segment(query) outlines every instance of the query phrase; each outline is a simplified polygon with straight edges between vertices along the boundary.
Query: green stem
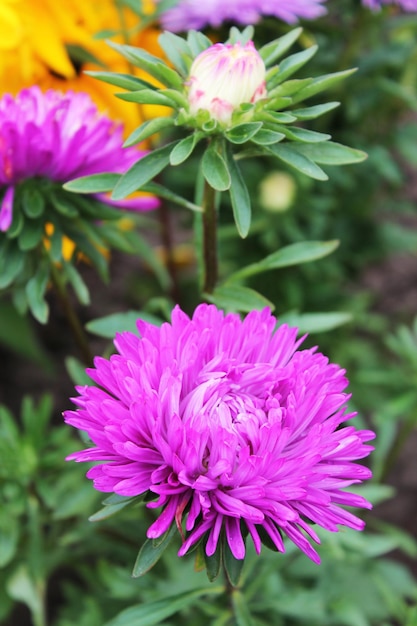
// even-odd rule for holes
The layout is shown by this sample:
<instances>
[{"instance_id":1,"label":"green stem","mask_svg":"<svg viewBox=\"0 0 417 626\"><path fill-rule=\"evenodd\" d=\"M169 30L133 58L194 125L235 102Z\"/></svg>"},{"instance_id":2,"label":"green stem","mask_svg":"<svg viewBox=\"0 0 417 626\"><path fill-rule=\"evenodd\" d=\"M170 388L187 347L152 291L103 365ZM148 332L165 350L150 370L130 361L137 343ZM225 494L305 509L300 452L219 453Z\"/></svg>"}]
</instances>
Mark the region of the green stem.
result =
<instances>
[{"instance_id":1,"label":"green stem","mask_svg":"<svg viewBox=\"0 0 417 626\"><path fill-rule=\"evenodd\" d=\"M214 189L205 181L204 185L202 202L203 214L203 248L204 270L204 282L203 291L209 294L213 292L217 282L218 276L217 239L217 215L215 199L216 193Z\"/></svg>"},{"instance_id":2,"label":"green stem","mask_svg":"<svg viewBox=\"0 0 417 626\"><path fill-rule=\"evenodd\" d=\"M88 366L92 366L93 362L93 356L90 349L88 340L82 325L74 309L63 281L55 265L51 263L51 276L52 282L59 300L74 337L76 343L80 351L84 363Z\"/></svg>"}]
</instances>

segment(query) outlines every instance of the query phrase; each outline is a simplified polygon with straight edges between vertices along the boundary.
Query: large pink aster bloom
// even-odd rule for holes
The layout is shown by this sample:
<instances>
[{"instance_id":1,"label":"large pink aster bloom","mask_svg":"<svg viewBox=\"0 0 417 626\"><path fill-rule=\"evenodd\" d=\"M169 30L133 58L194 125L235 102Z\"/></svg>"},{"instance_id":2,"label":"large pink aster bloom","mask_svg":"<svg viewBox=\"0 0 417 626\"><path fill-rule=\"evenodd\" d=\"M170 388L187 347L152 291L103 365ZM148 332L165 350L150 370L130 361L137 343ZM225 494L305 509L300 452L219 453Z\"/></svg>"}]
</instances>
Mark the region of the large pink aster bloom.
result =
<instances>
[{"instance_id":1,"label":"large pink aster bloom","mask_svg":"<svg viewBox=\"0 0 417 626\"><path fill-rule=\"evenodd\" d=\"M397 5L405 11L410 12L417 12L417 0L362 0L362 4L367 7L373 9L371 10L376 10L380 9L382 5Z\"/></svg>"},{"instance_id":2,"label":"large pink aster bloom","mask_svg":"<svg viewBox=\"0 0 417 626\"><path fill-rule=\"evenodd\" d=\"M343 370L314 349L298 350L297 329L282 325L276 329L276 320L267 309L250 313L243 321L235 314L225 315L214 306L202 304L198 307L191 319L177 307L173 311L171 324L165 323L160 328L138 320L139 336L128 331L117 335L115 342L118 353L108 359L98 358L88 373L98 386L80 386L74 402L79 408L63 414L67 423L88 433L94 445L69 457L78 461L99 462L87 474L98 490L128 496L151 492L158 497L146 506L164 509L148 530L148 538L160 537L175 522L185 536L178 555L184 555L203 535L207 555L214 554L222 529L235 559L245 558L245 544L242 533L249 532L258 554L261 549L260 530L266 532L279 551L284 551L283 532L316 563L320 558L307 538L320 541L309 521L334 532L341 524L361 531L365 523L339 505L370 508L370 504L361 496L345 491L346 487L371 477L370 469L353 462L368 455L371 448L364 444L375 436L373 432L343 425L355 415L346 411L347 395L344 391L348 383Z\"/></svg>"},{"instance_id":3,"label":"large pink aster bloom","mask_svg":"<svg viewBox=\"0 0 417 626\"><path fill-rule=\"evenodd\" d=\"M194 29L198 30L207 26L217 28L224 22L228 21L246 25L256 23L264 16L272 16L291 24L295 23L300 19L314 19L326 13L325 8L321 5L327 0L204 0L204 2L193 0L180 0L176 6L162 14L161 21L164 28L171 31L176 32Z\"/></svg>"},{"instance_id":4,"label":"large pink aster bloom","mask_svg":"<svg viewBox=\"0 0 417 626\"><path fill-rule=\"evenodd\" d=\"M22 90L16 97L6 94L0 100L0 191L4 191L0 212L0 231L9 229L12 219L14 193L16 185L29 178L40 177L56 182L63 183L81 176L107 172L123 173L146 153L135 148L123 149L122 127L98 111L90 96L84 93L49 91L42 93L38 86ZM148 196L141 196L117 205L144 211L158 206L158 199ZM106 196L100 196L101 200L108 201Z\"/></svg>"}]
</instances>

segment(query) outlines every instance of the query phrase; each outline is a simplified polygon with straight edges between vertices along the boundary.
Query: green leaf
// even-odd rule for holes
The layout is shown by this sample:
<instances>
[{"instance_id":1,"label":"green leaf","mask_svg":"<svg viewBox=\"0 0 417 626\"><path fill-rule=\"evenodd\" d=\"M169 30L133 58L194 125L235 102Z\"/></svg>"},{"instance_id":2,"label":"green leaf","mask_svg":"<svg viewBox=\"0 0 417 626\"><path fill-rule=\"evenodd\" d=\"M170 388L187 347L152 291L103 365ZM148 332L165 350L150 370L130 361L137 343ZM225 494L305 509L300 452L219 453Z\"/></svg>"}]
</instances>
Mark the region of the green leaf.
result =
<instances>
[{"instance_id":1,"label":"green leaf","mask_svg":"<svg viewBox=\"0 0 417 626\"><path fill-rule=\"evenodd\" d=\"M217 142L212 142L206 150L202 159L202 170L204 177L212 188L219 191L225 191L229 189L231 185L231 177L226 162L219 152Z\"/></svg>"},{"instance_id":2,"label":"green leaf","mask_svg":"<svg viewBox=\"0 0 417 626\"><path fill-rule=\"evenodd\" d=\"M0 343L28 359L47 367L49 365L48 360L40 342L34 331L32 321L29 316L16 315L16 308L10 303L6 301L2 301L0 307ZM4 277L0 272L0 278Z\"/></svg>"},{"instance_id":3,"label":"green leaf","mask_svg":"<svg viewBox=\"0 0 417 626\"><path fill-rule=\"evenodd\" d=\"M154 626L160 623L168 617L185 608L196 599L207 594L217 594L224 591L222 588L200 588L178 594L148 603L142 603L131 607L123 611L104 626Z\"/></svg>"},{"instance_id":4,"label":"green leaf","mask_svg":"<svg viewBox=\"0 0 417 626\"><path fill-rule=\"evenodd\" d=\"M254 27L252 25L246 26L242 32L237 28L233 26L229 32L229 38L225 43L233 45L237 43L244 45L249 41L253 39L254 35Z\"/></svg>"},{"instance_id":5,"label":"green leaf","mask_svg":"<svg viewBox=\"0 0 417 626\"><path fill-rule=\"evenodd\" d=\"M14 210L13 213L12 223L6 233L7 238L11 239L17 237L21 232L23 228L25 220L22 211Z\"/></svg>"},{"instance_id":6,"label":"green leaf","mask_svg":"<svg viewBox=\"0 0 417 626\"><path fill-rule=\"evenodd\" d=\"M39 322L43 324L47 322L49 311L49 307L45 300L45 292L48 284L49 276L49 265L46 263L39 267L36 273L28 282L25 290L29 307L33 315Z\"/></svg>"},{"instance_id":7,"label":"green leaf","mask_svg":"<svg viewBox=\"0 0 417 626\"><path fill-rule=\"evenodd\" d=\"M271 65L289 49L298 38L302 32L302 28L297 27L285 35L265 45L258 51L264 62L267 67Z\"/></svg>"},{"instance_id":8,"label":"green leaf","mask_svg":"<svg viewBox=\"0 0 417 626\"><path fill-rule=\"evenodd\" d=\"M212 294L204 294L204 297L210 302L216 304L216 306L227 311L242 312L249 312L254 309L259 310L269 306L274 311L274 305L266 298L254 290L249 288L238 285L225 285L216 288Z\"/></svg>"},{"instance_id":9,"label":"green leaf","mask_svg":"<svg viewBox=\"0 0 417 626\"><path fill-rule=\"evenodd\" d=\"M266 146L264 149L271 155L276 157L290 166L313 179L323 181L328 180L327 174L317 165L311 160L299 151L298 146L296 147L280 143L270 146Z\"/></svg>"},{"instance_id":10,"label":"green leaf","mask_svg":"<svg viewBox=\"0 0 417 626\"><path fill-rule=\"evenodd\" d=\"M141 104L149 104L153 105L166 106L172 108L173 106L173 100L164 95L160 90L143 89L138 91L124 93L119 93L115 94L119 99L130 102Z\"/></svg>"},{"instance_id":11,"label":"green leaf","mask_svg":"<svg viewBox=\"0 0 417 626\"><path fill-rule=\"evenodd\" d=\"M79 212L77 208L71 201L71 196L65 197L59 194L55 193L51 193L50 198L53 206L56 211L65 217L70 218L74 218L78 216Z\"/></svg>"},{"instance_id":12,"label":"green leaf","mask_svg":"<svg viewBox=\"0 0 417 626\"><path fill-rule=\"evenodd\" d=\"M158 43L164 51L167 57L178 71L185 77L188 75L192 60L192 52L187 41L184 39L168 31L164 31L158 38Z\"/></svg>"},{"instance_id":13,"label":"green leaf","mask_svg":"<svg viewBox=\"0 0 417 626\"><path fill-rule=\"evenodd\" d=\"M110 72L90 71L85 71L84 73L99 80L124 89L128 91L136 91L142 88L153 89L157 89L155 86L148 82L128 74Z\"/></svg>"},{"instance_id":14,"label":"green leaf","mask_svg":"<svg viewBox=\"0 0 417 626\"><path fill-rule=\"evenodd\" d=\"M86 369L84 364L80 362L77 358L70 356L65 359L65 363L66 369L74 385L91 385L91 380L85 371Z\"/></svg>"},{"instance_id":15,"label":"green leaf","mask_svg":"<svg viewBox=\"0 0 417 626\"><path fill-rule=\"evenodd\" d=\"M294 79L286 81L269 90L268 93L268 97L274 99L279 96L281 98L292 96L299 91L304 87L310 84L314 80L311 78L306 78L304 79ZM292 103L290 98L288 104Z\"/></svg>"},{"instance_id":16,"label":"green leaf","mask_svg":"<svg viewBox=\"0 0 417 626\"><path fill-rule=\"evenodd\" d=\"M360 150L351 148L341 144L329 141L317 145L305 144L297 146L297 150L302 154L313 161L325 165L341 165L357 163L364 161L367 157L366 153Z\"/></svg>"},{"instance_id":17,"label":"green leaf","mask_svg":"<svg viewBox=\"0 0 417 626\"><path fill-rule=\"evenodd\" d=\"M315 45L300 52L294 54L284 59L279 66L279 71L276 73L268 80L268 73L267 76L267 87L272 88L276 85L282 83L290 76L296 72L308 62L316 53L319 47Z\"/></svg>"},{"instance_id":18,"label":"green leaf","mask_svg":"<svg viewBox=\"0 0 417 626\"><path fill-rule=\"evenodd\" d=\"M142 49L127 45L121 45L112 41L108 41L109 45L121 54L136 66L144 70L156 79L165 85L177 89L182 89L183 85L183 81L178 73L174 70L170 68L157 57L149 53Z\"/></svg>"},{"instance_id":19,"label":"green leaf","mask_svg":"<svg viewBox=\"0 0 417 626\"><path fill-rule=\"evenodd\" d=\"M222 542L219 540L215 551L213 555L209 556L207 555L205 549L203 552L206 569L208 580L212 582L217 579L218 575L219 575L222 562Z\"/></svg>"},{"instance_id":20,"label":"green leaf","mask_svg":"<svg viewBox=\"0 0 417 626\"><path fill-rule=\"evenodd\" d=\"M189 135L180 141L176 145L173 149L170 155L170 163L173 167L180 164L187 160L192 153L195 147L202 136L201 134L195 132L191 135Z\"/></svg>"},{"instance_id":21,"label":"green leaf","mask_svg":"<svg viewBox=\"0 0 417 626\"><path fill-rule=\"evenodd\" d=\"M262 128L262 122L250 122L248 123L238 124L225 132L225 135L228 140L235 144L242 144L248 141L255 136L258 131Z\"/></svg>"},{"instance_id":22,"label":"green leaf","mask_svg":"<svg viewBox=\"0 0 417 626\"><path fill-rule=\"evenodd\" d=\"M302 120L308 120L315 119L320 116L340 106L340 102L330 102L326 103L305 108L297 109L291 111L293 115L297 117L297 119Z\"/></svg>"},{"instance_id":23,"label":"green leaf","mask_svg":"<svg viewBox=\"0 0 417 626\"><path fill-rule=\"evenodd\" d=\"M290 140L305 143L320 143L328 141L331 137L331 135L296 127L292 126L282 126L281 129L283 134Z\"/></svg>"},{"instance_id":24,"label":"green leaf","mask_svg":"<svg viewBox=\"0 0 417 626\"><path fill-rule=\"evenodd\" d=\"M231 595L234 613L236 621L237 626L255 626L251 615L243 594L238 590L234 589Z\"/></svg>"},{"instance_id":25,"label":"green leaf","mask_svg":"<svg viewBox=\"0 0 417 626\"><path fill-rule=\"evenodd\" d=\"M2 265L0 275L0 289L5 289L12 283L22 270L24 266L25 257L21 250L16 246L14 245L6 250L7 257Z\"/></svg>"},{"instance_id":26,"label":"green leaf","mask_svg":"<svg viewBox=\"0 0 417 626\"><path fill-rule=\"evenodd\" d=\"M289 312L279 316L279 321L282 323L286 323L292 326L298 327L300 333L302 334L306 333L311 334L325 332L333 329L352 321L352 314L343 312L308 313L304 314L299 314L295 312Z\"/></svg>"},{"instance_id":27,"label":"green leaf","mask_svg":"<svg viewBox=\"0 0 417 626\"><path fill-rule=\"evenodd\" d=\"M233 587L237 587L239 583L240 578L242 571L245 559L239 560L234 557L231 551L228 542L224 537L223 542L223 562L225 571L228 579L230 583Z\"/></svg>"},{"instance_id":28,"label":"green leaf","mask_svg":"<svg viewBox=\"0 0 417 626\"><path fill-rule=\"evenodd\" d=\"M18 237L18 245L21 251L28 251L33 249L37 247L42 240L44 233L44 224L42 219L34 220L29 220L25 220L23 228L20 233Z\"/></svg>"},{"instance_id":29,"label":"green leaf","mask_svg":"<svg viewBox=\"0 0 417 626\"><path fill-rule=\"evenodd\" d=\"M234 218L238 232L242 238L245 238L249 232L251 220L251 202L250 195L240 169L233 156L233 152L228 145L226 151L227 164L231 179L231 185L229 191L230 198L232 206Z\"/></svg>"},{"instance_id":30,"label":"green leaf","mask_svg":"<svg viewBox=\"0 0 417 626\"><path fill-rule=\"evenodd\" d=\"M45 202L43 196L37 188L24 188L22 195L22 204L23 210L29 218L37 218L41 216L45 208Z\"/></svg>"},{"instance_id":31,"label":"green leaf","mask_svg":"<svg viewBox=\"0 0 417 626\"><path fill-rule=\"evenodd\" d=\"M169 530L164 534L162 538L158 538L158 541L147 539L141 548L138 554L133 568L132 575L133 578L137 578L142 576L145 574L155 565L171 542L176 533L178 532L175 524L172 524Z\"/></svg>"},{"instance_id":32,"label":"green leaf","mask_svg":"<svg viewBox=\"0 0 417 626\"><path fill-rule=\"evenodd\" d=\"M130 194L139 189L160 173L169 163L170 154L173 148L178 142L176 141L170 143L147 154L131 167L120 179L113 191L112 198L115 200L123 199Z\"/></svg>"},{"instance_id":33,"label":"green leaf","mask_svg":"<svg viewBox=\"0 0 417 626\"><path fill-rule=\"evenodd\" d=\"M84 305L90 305L90 296L88 288L78 271L71 263L64 262L63 265L63 271L66 276L71 284L75 292L80 303Z\"/></svg>"},{"instance_id":34,"label":"green leaf","mask_svg":"<svg viewBox=\"0 0 417 626\"><path fill-rule=\"evenodd\" d=\"M95 174L89 176L85 176L77 178L64 184L63 188L68 191L76 193L83 193L87 194L94 193L103 193L111 191L116 185L121 178L121 174L107 173Z\"/></svg>"},{"instance_id":35,"label":"green leaf","mask_svg":"<svg viewBox=\"0 0 417 626\"><path fill-rule=\"evenodd\" d=\"M142 124L132 132L124 143L122 147L129 147L141 142L156 133L158 133L165 128L170 127L174 125L174 119L171 117L158 117L147 121Z\"/></svg>"},{"instance_id":36,"label":"green leaf","mask_svg":"<svg viewBox=\"0 0 417 626\"><path fill-rule=\"evenodd\" d=\"M265 128L261 128L252 139L252 142L258 145L271 145L279 142L286 137L283 133L271 130Z\"/></svg>"},{"instance_id":37,"label":"green leaf","mask_svg":"<svg viewBox=\"0 0 417 626\"><path fill-rule=\"evenodd\" d=\"M182 197L163 186L159 184L155 183L148 183L142 187L142 190L148 192L152 193L171 202L195 212L201 213L203 208L199 206Z\"/></svg>"},{"instance_id":38,"label":"green leaf","mask_svg":"<svg viewBox=\"0 0 417 626\"><path fill-rule=\"evenodd\" d=\"M123 499L113 504L107 504L101 509L92 515L88 518L90 522L97 522L102 520L107 519L121 510L127 506L138 500L138 498L127 497L123 497Z\"/></svg>"},{"instance_id":39,"label":"green leaf","mask_svg":"<svg viewBox=\"0 0 417 626\"><path fill-rule=\"evenodd\" d=\"M31 611L33 618L33 623L43 623L36 618L42 618L43 610L41 592L38 588L25 565L20 565L8 580L6 584L6 589L11 598L17 601L24 603Z\"/></svg>"},{"instance_id":40,"label":"green leaf","mask_svg":"<svg viewBox=\"0 0 417 626\"><path fill-rule=\"evenodd\" d=\"M307 86L299 91L293 98L293 104L300 102L315 95L320 92L332 87L352 74L357 70L355 69L346 70L321 76L316 78Z\"/></svg>"},{"instance_id":41,"label":"green leaf","mask_svg":"<svg viewBox=\"0 0 417 626\"><path fill-rule=\"evenodd\" d=\"M331 240L329 241L311 241L299 242L286 246L266 257L262 260L258 262L245 267L228 277L227 283L242 279L269 270L292 266L316 260L324 257L330 254L339 246L339 240Z\"/></svg>"},{"instance_id":42,"label":"green leaf","mask_svg":"<svg viewBox=\"0 0 417 626\"><path fill-rule=\"evenodd\" d=\"M19 526L14 519L2 515L0 518L0 568L2 568L12 561L16 552L19 538Z\"/></svg>"},{"instance_id":43,"label":"green leaf","mask_svg":"<svg viewBox=\"0 0 417 626\"><path fill-rule=\"evenodd\" d=\"M190 30L187 35L187 39L192 56L195 57L213 44L211 40L199 31L194 30Z\"/></svg>"},{"instance_id":44,"label":"green leaf","mask_svg":"<svg viewBox=\"0 0 417 626\"><path fill-rule=\"evenodd\" d=\"M139 334L136 323L138 319L141 319L157 326L161 326L162 322L159 318L149 313L131 310L126 312L112 314L90 321L86 325L86 329L93 334L106 338L113 339L117 333L127 331Z\"/></svg>"}]
</instances>

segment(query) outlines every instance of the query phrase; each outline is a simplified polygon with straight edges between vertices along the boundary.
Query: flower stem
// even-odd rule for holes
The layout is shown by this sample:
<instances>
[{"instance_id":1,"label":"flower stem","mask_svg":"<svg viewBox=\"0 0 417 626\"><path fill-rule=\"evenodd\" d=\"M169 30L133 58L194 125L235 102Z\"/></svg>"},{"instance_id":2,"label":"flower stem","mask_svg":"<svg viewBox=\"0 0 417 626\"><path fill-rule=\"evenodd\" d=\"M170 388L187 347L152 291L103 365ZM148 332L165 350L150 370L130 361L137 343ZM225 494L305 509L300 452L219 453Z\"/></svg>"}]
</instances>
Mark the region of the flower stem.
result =
<instances>
[{"instance_id":1,"label":"flower stem","mask_svg":"<svg viewBox=\"0 0 417 626\"><path fill-rule=\"evenodd\" d=\"M209 294L213 292L217 282L218 276L217 239L217 214L215 201L216 193L206 180L204 184L202 204L203 212L203 248L204 270L204 282L203 291Z\"/></svg>"},{"instance_id":2,"label":"flower stem","mask_svg":"<svg viewBox=\"0 0 417 626\"><path fill-rule=\"evenodd\" d=\"M84 363L88 366L92 366L93 362L93 356L90 350L89 343L86 335L78 316L75 311L70 299L64 283L61 278L55 265L51 263L51 279L64 313L72 332L76 343L80 351Z\"/></svg>"}]
</instances>

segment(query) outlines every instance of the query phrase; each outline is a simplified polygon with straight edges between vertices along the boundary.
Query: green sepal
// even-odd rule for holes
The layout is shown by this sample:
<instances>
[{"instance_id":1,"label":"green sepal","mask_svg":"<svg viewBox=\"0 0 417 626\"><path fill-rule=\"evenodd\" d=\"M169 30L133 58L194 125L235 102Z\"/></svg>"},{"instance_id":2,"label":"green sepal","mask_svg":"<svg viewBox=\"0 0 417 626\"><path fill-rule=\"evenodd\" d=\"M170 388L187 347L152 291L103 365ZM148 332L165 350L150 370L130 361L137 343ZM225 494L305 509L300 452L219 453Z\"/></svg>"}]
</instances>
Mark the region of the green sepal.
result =
<instances>
[{"instance_id":1,"label":"green sepal","mask_svg":"<svg viewBox=\"0 0 417 626\"><path fill-rule=\"evenodd\" d=\"M25 290L29 307L33 315L39 322L43 324L47 322L49 313L49 307L45 300L45 293L48 283L50 272L48 263L44 262L38 266L37 273L27 282Z\"/></svg>"},{"instance_id":2,"label":"green sepal","mask_svg":"<svg viewBox=\"0 0 417 626\"><path fill-rule=\"evenodd\" d=\"M286 143L284 144L280 143L269 146L263 148L266 152L284 162L298 171L316 180L324 181L329 179L328 178L327 174L315 163L307 157L305 156L295 147Z\"/></svg>"},{"instance_id":3,"label":"green sepal","mask_svg":"<svg viewBox=\"0 0 417 626\"><path fill-rule=\"evenodd\" d=\"M30 220L25 220L23 228L20 233L18 237L18 245L21 251L28 251L33 249L38 246L42 239L44 235L44 225L43 220Z\"/></svg>"},{"instance_id":4,"label":"green sepal","mask_svg":"<svg viewBox=\"0 0 417 626\"><path fill-rule=\"evenodd\" d=\"M299 37L302 31L302 28L298 27L281 37L265 45L261 48L258 51L265 64L266 67L270 66L288 50L295 42Z\"/></svg>"},{"instance_id":5,"label":"green sepal","mask_svg":"<svg viewBox=\"0 0 417 626\"><path fill-rule=\"evenodd\" d=\"M226 156L228 169L231 181L229 192L235 223L240 236L244 238L248 235L251 221L251 199L245 182L240 169L234 158L233 153L230 146L226 146Z\"/></svg>"},{"instance_id":6,"label":"green sepal","mask_svg":"<svg viewBox=\"0 0 417 626\"><path fill-rule=\"evenodd\" d=\"M229 189L231 185L231 176L225 160L218 150L218 143L213 141L209 145L204 154L202 160L202 172L209 185L214 189L218 191L225 191Z\"/></svg>"},{"instance_id":7,"label":"green sepal","mask_svg":"<svg viewBox=\"0 0 417 626\"><path fill-rule=\"evenodd\" d=\"M36 218L40 217L43 213L45 208L45 201L43 196L37 188L29 188L25 187L22 192L22 197L21 201L23 210L27 217L32 218Z\"/></svg>"},{"instance_id":8,"label":"green sepal","mask_svg":"<svg viewBox=\"0 0 417 626\"><path fill-rule=\"evenodd\" d=\"M225 135L227 139L231 142L235 144L242 144L252 139L261 128L263 124L259 121L260 122L250 122L236 125L229 129L225 131Z\"/></svg>"},{"instance_id":9,"label":"green sepal","mask_svg":"<svg viewBox=\"0 0 417 626\"><path fill-rule=\"evenodd\" d=\"M217 578L220 572L222 561L222 543L219 539L217 543L216 549L213 555L208 556L204 548L204 559L207 576L210 582L214 582Z\"/></svg>"},{"instance_id":10,"label":"green sepal","mask_svg":"<svg viewBox=\"0 0 417 626\"><path fill-rule=\"evenodd\" d=\"M133 578L137 578L142 576L148 572L155 565L169 545L177 532L176 524L172 524L168 531L160 537L156 539L147 539L141 548L138 554L133 568L132 575Z\"/></svg>"},{"instance_id":11,"label":"green sepal","mask_svg":"<svg viewBox=\"0 0 417 626\"><path fill-rule=\"evenodd\" d=\"M251 25L247 25L242 32L235 26L231 27L228 40L224 43L233 45L237 43L244 45L254 38L254 27Z\"/></svg>"},{"instance_id":12,"label":"green sepal","mask_svg":"<svg viewBox=\"0 0 417 626\"><path fill-rule=\"evenodd\" d=\"M244 563L244 559L236 559L233 555L231 551L228 543L225 537L223 535L223 544L222 548L223 563L226 574L230 584L234 587L238 586Z\"/></svg>"},{"instance_id":13,"label":"green sepal","mask_svg":"<svg viewBox=\"0 0 417 626\"><path fill-rule=\"evenodd\" d=\"M136 163L122 176L113 190L112 199L117 200L123 199L139 189L157 175L169 164L169 160L172 149L179 141L175 141L166 145L151 152L146 155Z\"/></svg>"}]
</instances>

